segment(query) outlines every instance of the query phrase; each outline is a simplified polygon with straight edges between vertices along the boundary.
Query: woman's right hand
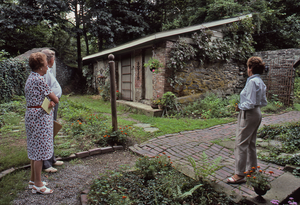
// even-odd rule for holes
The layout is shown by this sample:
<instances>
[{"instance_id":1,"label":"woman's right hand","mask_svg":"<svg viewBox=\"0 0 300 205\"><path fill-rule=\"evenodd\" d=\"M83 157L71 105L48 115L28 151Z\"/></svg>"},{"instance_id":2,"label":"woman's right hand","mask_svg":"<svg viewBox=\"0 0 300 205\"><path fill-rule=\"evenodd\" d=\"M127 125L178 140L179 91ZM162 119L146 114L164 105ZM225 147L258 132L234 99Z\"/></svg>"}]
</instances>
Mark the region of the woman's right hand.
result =
<instances>
[{"instance_id":1,"label":"woman's right hand","mask_svg":"<svg viewBox=\"0 0 300 205\"><path fill-rule=\"evenodd\" d=\"M239 107L238 106L237 104L235 108L236 111L240 111Z\"/></svg>"},{"instance_id":2,"label":"woman's right hand","mask_svg":"<svg viewBox=\"0 0 300 205\"><path fill-rule=\"evenodd\" d=\"M51 108L55 106L55 103L52 101L50 101L49 108Z\"/></svg>"}]
</instances>

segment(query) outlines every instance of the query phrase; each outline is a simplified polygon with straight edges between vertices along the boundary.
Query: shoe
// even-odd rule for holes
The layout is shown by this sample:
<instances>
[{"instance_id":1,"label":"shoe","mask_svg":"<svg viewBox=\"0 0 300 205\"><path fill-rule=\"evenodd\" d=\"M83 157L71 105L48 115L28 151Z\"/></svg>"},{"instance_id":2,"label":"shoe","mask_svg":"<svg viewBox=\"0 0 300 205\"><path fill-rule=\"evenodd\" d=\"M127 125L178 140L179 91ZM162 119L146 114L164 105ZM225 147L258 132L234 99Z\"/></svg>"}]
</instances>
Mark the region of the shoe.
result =
<instances>
[{"instance_id":1,"label":"shoe","mask_svg":"<svg viewBox=\"0 0 300 205\"><path fill-rule=\"evenodd\" d=\"M64 164L64 162L62 161L57 161L52 165L59 166L60 166Z\"/></svg>"},{"instance_id":2,"label":"shoe","mask_svg":"<svg viewBox=\"0 0 300 205\"><path fill-rule=\"evenodd\" d=\"M237 179L233 176L227 179L227 183L232 184L239 184L244 183L247 181L243 178L245 177L238 179Z\"/></svg>"},{"instance_id":3,"label":"shoe","mask_svg":"<svg viewBox=\"0 0 300 205\"><path fill-rule=\"evenodd\" d=\"M28 188L28 189L32 189L34 184L34 182L33 181L29 181ZM45 187L46 185L47 187L48 183L43 181L42 182Z\"/></svg>"},{"instance_id":4,"label":"shoe","mask_svg":"<svg viewBox=\"0 0 300 205\"><path fill-rule=\"evenodd\" d=\"M36 194L34 193L47 194L52 194L53 192L54 191L50 189L45 186L39 187L38 187L34 185L33 184L32 193Z\"/></svg>"},{"instance_id":5,"label":"shoe","mask_svg":"<svg viewBox=\"0 0 300 205\"><path fill-rule=\"evenodd\" d=\"M58 172L57 171L57 169L52 167L50 167L46 169L43 171L50 173Z\"/></svg>"}]
</instances>

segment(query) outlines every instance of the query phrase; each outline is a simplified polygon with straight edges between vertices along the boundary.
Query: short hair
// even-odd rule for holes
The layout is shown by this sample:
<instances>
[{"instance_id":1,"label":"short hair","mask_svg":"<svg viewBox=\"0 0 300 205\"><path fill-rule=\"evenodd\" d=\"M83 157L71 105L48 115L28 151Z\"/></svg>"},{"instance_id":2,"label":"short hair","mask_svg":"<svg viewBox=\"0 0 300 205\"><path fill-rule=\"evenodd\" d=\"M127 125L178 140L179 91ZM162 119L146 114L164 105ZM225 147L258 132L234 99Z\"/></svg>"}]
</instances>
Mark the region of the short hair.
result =
<instances>
[{"instance_id":1,"label":"short hair","mask_svg":"<svg viewBox=\"0 0 300 205\"><path fill-rule=\"evenodd\" d=\"M31 67L32 71L35 71L41 68L47 64L47 59L45 54L41 52L36 52L38 53L32 53L29 58L29 66Z\"/></svg>"},{"instance_id":2,"label":"short hair","mask_svg":"<svg viewBox=\"0 0 300 205\"><path fill-rule=\"evenodd\" d=\"M247 66L251 69L252 69L252 73L255 74L262 74L265 69L265 64L260 57L254 56L252 57L250 57L247 62Z\"/></svg>"},{"instance_id":3,"label":"short hair","mask_svg":"<svg viewBox=\"0 0 300 205\"><path fill-rule=\"evenodd\" d=\"M45 49L45 50L40 51L45 54L47 57L47 63L50 63L50 61L54 56L55 58L55 51L49 49Z\"/></svg>"}]
</instances>

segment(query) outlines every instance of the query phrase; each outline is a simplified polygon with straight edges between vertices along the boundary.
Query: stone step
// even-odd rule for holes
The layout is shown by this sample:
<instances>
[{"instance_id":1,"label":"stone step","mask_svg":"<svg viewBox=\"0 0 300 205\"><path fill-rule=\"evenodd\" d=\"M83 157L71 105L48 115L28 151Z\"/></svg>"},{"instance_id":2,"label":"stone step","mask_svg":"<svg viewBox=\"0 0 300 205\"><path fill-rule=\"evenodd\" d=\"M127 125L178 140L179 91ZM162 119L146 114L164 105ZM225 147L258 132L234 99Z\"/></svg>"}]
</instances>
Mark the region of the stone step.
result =
<instances>
[{"instance_id":1,"label":"stone step","mask_svg":"<svg viewBox=\"0 0 300 205\"><path fill-rule=\"evenodd\" d=\"M163 110L161 109L154 109L149 105L143 104L143 103L127 101L123 100L117 100L116 102L118 106L123 105L121 106L129 107L136 110L139 113L146 114L144 115L155 117L161 117L163 112Z\"/></svg>"}]
</instances>

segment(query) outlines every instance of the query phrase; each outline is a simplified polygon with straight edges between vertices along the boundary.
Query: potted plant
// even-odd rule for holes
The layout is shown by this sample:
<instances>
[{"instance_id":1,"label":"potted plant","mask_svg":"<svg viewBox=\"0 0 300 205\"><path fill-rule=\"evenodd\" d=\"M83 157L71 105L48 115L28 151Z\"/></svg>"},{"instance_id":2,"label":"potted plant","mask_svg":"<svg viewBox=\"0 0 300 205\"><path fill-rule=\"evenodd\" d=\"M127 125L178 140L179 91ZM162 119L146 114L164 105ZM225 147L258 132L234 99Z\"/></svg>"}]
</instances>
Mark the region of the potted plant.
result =
<instances>
[{"instance_id":1,"label":"potted plant","mask_svg":"<svg viewBox=\"0 0 300 205\"><path fill-rule=\"evenodd\" d=\"M256 200L261 203L265 202L265 199L261 196L265 195L268 190L270 190L271 187L270 182L270 177L273 173L273 171L269 171L269 172L260 169L260 166L256 166L258 167L252 167L252 171L251 169L248 173L247 171L246 181L248 182L246 182L248 186L252 186L258 197L256 197Z\"/></svg>"},{"instance_id":2,"label":"potted plant","mask_svg":"<svg viewBox=\"0 0 300 205\"><path fill-rule=\"evenodd\" d=\"M151 72L157 73L158 72L158 68L161 67L163 67L163 64L161 63L160 62L158 59L154 58L150 58L147 63L144 64L144 66L149 68Z\"/></svg>"},{"instance_id":3,"label":"potted plant","mask_svg":"<svg viewBox=\"0 0 300 205\"><path fill-rule=\"evenodd\" d=\"M154 109L158 109L159 104L161 103L161 99L159 97L155 99L152 99L151 102L151 107Z\"/></svg>"},{"instance_id":4,"label":"potted plant","mask_svg":"<svg viewBox=\"0 0 300 205\"><path fill-rule=\"evenodd\" d=\"M119 99L121 99L121 91L120 93L118 89L116 92L116 97L117 101Z\"/></svg>"},{"instance_id":5,"label":"potted plant","mask_svg":"<svg viewBox=\"0 0 300 205\"><path fill-rule=\"evenodd\" d=\"M164 93L161 99L161 100L160 104L165 108L169 110L177 109L177 105L175 93L174 95L173 93L169 91L169 92Z\"/></svg>"}]
</instances>

